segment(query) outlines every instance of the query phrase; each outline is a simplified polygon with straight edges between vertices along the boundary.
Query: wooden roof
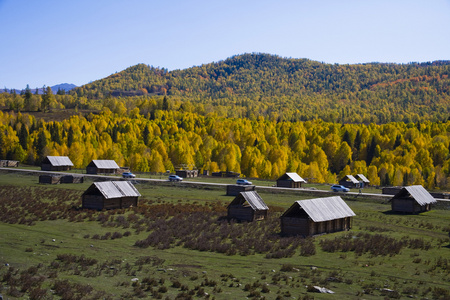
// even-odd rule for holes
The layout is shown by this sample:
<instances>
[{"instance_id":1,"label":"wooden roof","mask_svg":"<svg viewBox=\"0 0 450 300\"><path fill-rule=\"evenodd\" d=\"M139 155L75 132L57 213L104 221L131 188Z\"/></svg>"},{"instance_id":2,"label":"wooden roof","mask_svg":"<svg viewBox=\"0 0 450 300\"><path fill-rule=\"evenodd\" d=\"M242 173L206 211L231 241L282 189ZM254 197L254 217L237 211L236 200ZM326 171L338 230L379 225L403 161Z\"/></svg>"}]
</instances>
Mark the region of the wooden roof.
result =
<instances>
[{"instance_id":1,"label":"wooden roof","mask_svg":"<svg viewBox=\"0 0 450 300\"><path fill-rule=\"evenodd\" d=\"M279 178L277 179L280 180L291 180L295 182L301 182L305 183L307 182L296 173L292 172L293 173L286 173Z\"/></svg>"},{"instance_id":2,"label":"wooden roof","mask_svg":"<svg viewBox=\"0 0 450 300\"><path fill-rule=\"evenodd\" d=\"M92 162L88 165L93 165L100 169L118 169L120 168L114 160L92 160Z\"/></svg>"},{"instance_id":3,"label":"wooden roof","mask_svg":"<svg viewBox=\"0 0 450 300\"><path fill-rule=\"evenodd\" d=\"M365 183L370 183L370 181L362 174L357 174L356 176L362 181Z\"/></svg>"},{"instance_id":4,"label":"wooden roof","mask_svg":"<svg viewBox=\"0 0 450 300\"><path fill-rule=\"evenodd\" d=\"M97 189L106 199L118 198L127 197L137 197L142 195L138 191L130 181L107 181L103 182L96 182L92 184L84 194L89 194L93 189Z\"/></svg>"},{"instance_id":5,"label":"wooden roof","mask_svg":"<svg viewBox=\"0 0 450 300\"><path fill-rule=\"evenodd\" d=\"M282 216L282 217L288 214L292 210L298 206L306 212L311 219L315 222L320 222L343 218L348 217L355 216L355 214L350 208L343 200L340 196L335 196L331 197L319 198L313 199L296 201Z\"/></svg>"},{"instance_id":6,"label":"wooden roof","mask_svg":"<svg viewBox=\"0 0 450 300\"><path fill-rule=\"evenodd\" d=\"M45 163L49 163L53 166L73 166L73 164L68 156L47 156L43 161L44 165Z\"/></svg>"},{"instance_id":7,"label":"wooden roof","mask_svg":"<svg viewBox=\"0 0 450 300\"><path fill-rule=\"evenodd\" d=\"M354 176L350 175L346 175L341 181L343 180L350 181L355 184L359 183L359 182Z\"/></svg>"},{"instance_id":8,"label":"wooden roof","mask_svg":"<svg viewBox=\"0 0 450 300\"><path fill-rule=\"evenodd\" d=\"M419 185L413 185L415 186L411 186L403 187L391 200L395 199L404 198L411 198L415 200L419 205L424 205L433 203L437 203L437 201L423 186Z\"/></svg>"},{"instance_id":9,"label":"wooden roof","mask_svg":"<svg viewBox=\"0 0 450 300\"><path fill-rule=\"evenodd\" d=\"M229 207L233 205L242 205L246 202L250 205L253 210L266 210L270 209L268 207L263 200L256 191L243 191L245 192L240 192L230 204Z\"/></svg>"}]
</instances>

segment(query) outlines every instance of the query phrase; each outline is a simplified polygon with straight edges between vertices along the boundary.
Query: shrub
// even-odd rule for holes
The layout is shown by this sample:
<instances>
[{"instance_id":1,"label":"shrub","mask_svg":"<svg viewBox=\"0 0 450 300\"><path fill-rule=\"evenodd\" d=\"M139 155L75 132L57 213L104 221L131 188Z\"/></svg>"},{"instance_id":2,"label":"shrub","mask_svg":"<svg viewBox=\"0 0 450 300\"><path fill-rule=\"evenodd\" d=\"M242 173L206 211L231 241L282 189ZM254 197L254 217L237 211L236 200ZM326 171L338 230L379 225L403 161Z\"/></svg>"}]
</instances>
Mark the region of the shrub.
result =
<instances>
[{"instance_id":1,"label":"shrub","mask_svg":"<svg viewBox=\"0 0 450 300\"><path fill-rule=\"evenodd\" d=\"M262 293L269 293L270 291L270 290L267 285L263 285L263 286L261 290Z\"/></svg>"},{"instance_id":2,"label":"shrub","mask_svg":"<svg viewBox=\"0 0 450 300\"><path fill-rule=\"evenodd\" d=\"M316 254L316 250L315 246L314 241L312 238L308 238L304 240L303 240L301 244L301 248L300 253L301 256L311 256Z\"/></svg>"},{"instance_id":3,"label":"shrub","mask_svg":"<svg viewBox=\"0 0 450 300\"><path fill-rule=\"evenodd\" d=\"M285 272L292 272L294 268L292 264L283 264L280 270L280 271Z\"/></svg>"},{"instance_id":4,"label":"shrub","mask_svg":"<svg viewBox=\"0 0 450 300\"><path fill-rule=\"evenodd\" d=\"M181 287L181 283L177 280L173 280L175 281L172 281L172 287L176 288L180 288Z\"/></svg>"}]
</instances>

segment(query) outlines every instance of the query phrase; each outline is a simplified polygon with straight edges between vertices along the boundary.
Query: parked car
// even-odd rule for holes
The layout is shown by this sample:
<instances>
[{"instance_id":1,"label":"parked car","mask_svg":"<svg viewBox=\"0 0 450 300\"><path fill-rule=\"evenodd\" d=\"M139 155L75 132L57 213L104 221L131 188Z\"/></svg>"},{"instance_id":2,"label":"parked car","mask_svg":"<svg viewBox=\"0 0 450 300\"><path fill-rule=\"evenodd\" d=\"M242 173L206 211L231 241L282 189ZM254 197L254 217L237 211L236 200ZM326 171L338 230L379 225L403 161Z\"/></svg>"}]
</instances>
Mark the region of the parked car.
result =
<instances>
[{"instance_id":1,"label":"parked car","mask_svg":"<svg viewBox=\"0 0 450 300\"><path fill-rule=\"evenodd\" d=\"M122 177L125 178L135 178L136 176L136 175L130 172L124 172L123 174L122 172Z\"/></svg>"},{"instance_id":2,"label":"parked car","mask_svg":"<svg viewBox=\"0 0 450 300\"><path fill-rule=\"evenodd\" d=\"M252 182L249 181L245 179L237 179L236 184L241 185L252 185Z\"/></svg>"},{"instance_id":3,"label":"parked car","mask_svg":"<svg viewBox=\"0 0 450 300\"><path fill-rule=\"evenodd\" d=\"M331 185L331 190L334 192L349 192L350 189L345 187L341 185L333 185L332 187Z\"/></svg>"},{"instance_id":4,"label":"parked car","mask_svg":"<svg viewBox=\"0 0 450 300\"><path fill-rule=\"evenodd\" d=\"M182 181L183 179L183 178L177 175L169 175L169 181Z\"/></svg>"}]
</instances>

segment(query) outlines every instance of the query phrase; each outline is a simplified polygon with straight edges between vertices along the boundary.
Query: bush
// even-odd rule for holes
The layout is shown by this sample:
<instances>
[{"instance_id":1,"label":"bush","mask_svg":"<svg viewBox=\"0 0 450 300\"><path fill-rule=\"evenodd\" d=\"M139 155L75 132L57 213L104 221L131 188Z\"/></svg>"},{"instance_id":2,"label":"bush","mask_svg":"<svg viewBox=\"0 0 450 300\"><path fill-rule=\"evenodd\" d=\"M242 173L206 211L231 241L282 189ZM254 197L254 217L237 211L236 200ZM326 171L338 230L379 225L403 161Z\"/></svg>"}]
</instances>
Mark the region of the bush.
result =
<instances>
[{"instance_id":1,"label":"bush","mask_svg":"<svg viewBox=\"0 0 450 300\"><path fill-rule=\"evenodd\" d=\"M280 271L285 272L291 272L295 269L294 268L292 264L283 264L280 270Z\"/></svg>"}]
</instances>

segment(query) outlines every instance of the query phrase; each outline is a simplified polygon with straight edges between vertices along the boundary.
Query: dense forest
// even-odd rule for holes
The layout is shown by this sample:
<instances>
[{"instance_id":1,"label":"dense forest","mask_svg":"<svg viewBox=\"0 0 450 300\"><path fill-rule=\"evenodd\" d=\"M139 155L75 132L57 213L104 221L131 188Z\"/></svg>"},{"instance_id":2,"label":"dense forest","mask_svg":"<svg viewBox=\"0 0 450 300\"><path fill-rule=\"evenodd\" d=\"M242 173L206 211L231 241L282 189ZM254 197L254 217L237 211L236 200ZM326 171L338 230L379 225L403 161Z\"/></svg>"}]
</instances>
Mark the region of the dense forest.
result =
<instances>
[{"instance_id":1,"label":"dense forest","mask_svg":"<svg viewBox=\"0 0 450 300\"><path fill-rule=\"evenodd\" d=\"M106 108L99 114L90 114L86 116L74 116L61 122L37 120L29 114L0 113L0 154L2 158L14 159L31 164L38 164L47 155L68 155L77 168L83 168L93 159L114 159L119 165L131 167L132 171L153 172L163 172L183 165L211 171L237 171L248 177L270 178L275 179L287 171L296 172L311 182L332 183L347 174L363 173L376 185L392 185L421 184L431 189L448 187L450 170L450 122L394 123L379 125L349 124L343 125L320 120L301 122L275 122L260 117L256 120L219 117L213 114L206 117L194 113L169 110L157 110L148 117L141 115L135 111L121 116Z\"/></svg>"},{"instance_id":2,"label":"dense forest","mask_svg":"<svg viewBox=\"0 0 450 300\"><path fill-rule=\"evenodd\" d=\"M103 79L76 89L68 94L61 90L55 96L48 87L42 95L27 88L20 94L0 93L0 106L5 109L0 114L0 157L38 165L46 155L68 155L77 168L83 168L93 159L113 159L137 172L163 172L183 166L211 171L236 171L248 177L275 179L287 171L296 172L311 182L334 183L346 174L363 173L376 185L400 185L421 184L431 189L450 189L450 113L449 62L401 65L393 64L333 65L306 60L287 59L265 54L246 54L215 63L172 72L143 65L137 65ZM66 111L71 111L74 116L61 118Z\"/></svg>"}]
</instances>

